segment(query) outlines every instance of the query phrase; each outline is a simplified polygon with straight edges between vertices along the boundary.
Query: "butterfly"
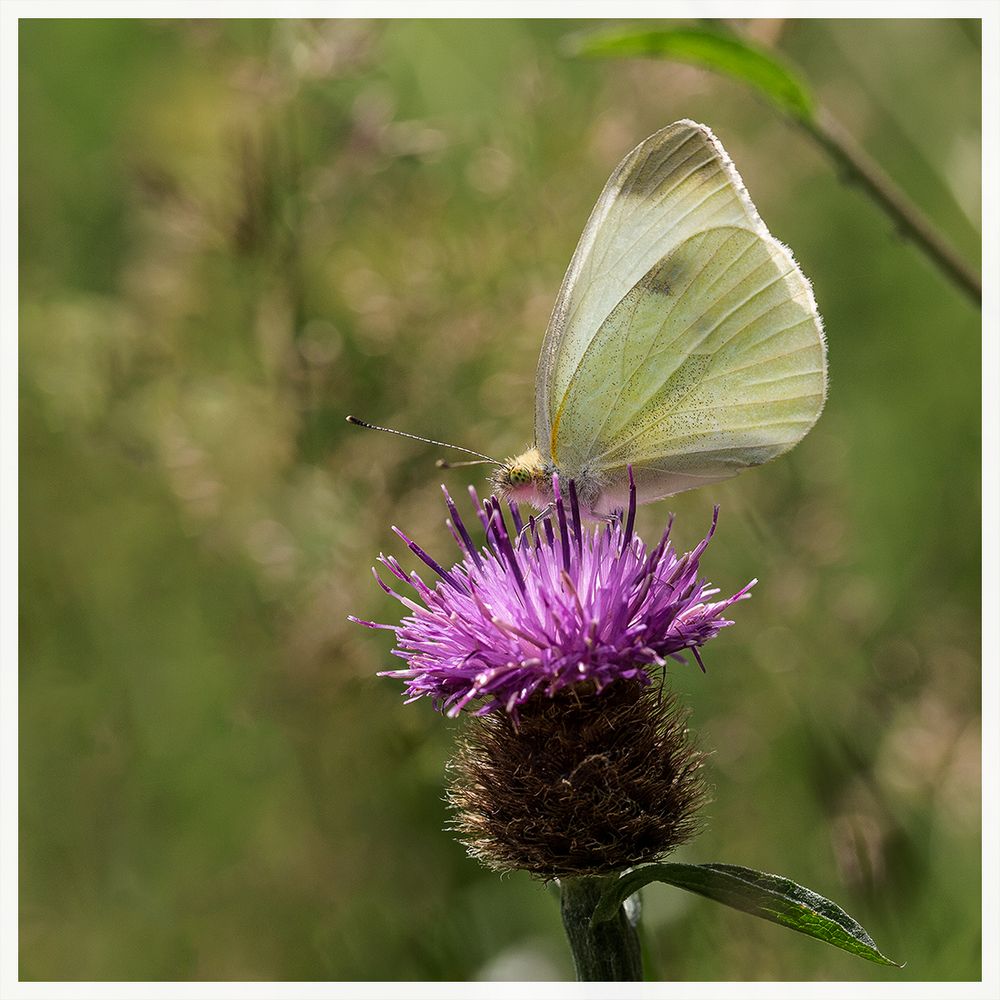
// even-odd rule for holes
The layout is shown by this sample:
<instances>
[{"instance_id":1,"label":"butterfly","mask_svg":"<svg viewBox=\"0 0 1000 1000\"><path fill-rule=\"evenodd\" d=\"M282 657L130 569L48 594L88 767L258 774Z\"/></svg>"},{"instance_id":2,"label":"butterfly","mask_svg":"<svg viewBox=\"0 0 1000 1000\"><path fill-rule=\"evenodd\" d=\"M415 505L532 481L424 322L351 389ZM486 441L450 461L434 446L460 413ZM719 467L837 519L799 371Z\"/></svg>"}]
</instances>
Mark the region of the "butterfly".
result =
<instances>
[{"instance_id":1,"label":"butterfly","mask_svg":"<svg viewBox=\"0 0 1000 1000\"><path fill-rule=\"evenodd\" d=\"M787 248L768 233L732 161L708 127L685 119L664 127L634 148L613 171L589 218L560 289L543 342L536 375L535 446L497 466L491 484L500 498L546 508L553 500L553 477L574 481L582 512L599 519L627 505L631 469L638 502L649 502L725 479L784 454L802 439L818 419L826 398L827 366L823 327L810 285Z\"/></svg>"}]
</instances>

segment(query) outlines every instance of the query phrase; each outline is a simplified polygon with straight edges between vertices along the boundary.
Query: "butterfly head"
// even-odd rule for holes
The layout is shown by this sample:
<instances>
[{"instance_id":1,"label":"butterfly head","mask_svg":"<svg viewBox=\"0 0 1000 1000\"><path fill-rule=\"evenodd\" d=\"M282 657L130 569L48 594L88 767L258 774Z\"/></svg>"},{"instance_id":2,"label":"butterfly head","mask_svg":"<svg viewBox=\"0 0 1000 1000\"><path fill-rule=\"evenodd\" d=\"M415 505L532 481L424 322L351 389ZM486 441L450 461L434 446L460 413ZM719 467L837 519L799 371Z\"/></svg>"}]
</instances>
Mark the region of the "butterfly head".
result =
<instances>
[{"instance_id":1,"label":"butterfly head","mask_svg":"<svg viewBox=\"0 0 1000 1000\"><path fill-rule=\"evenodd\" d=\"M531 449L499 465L493 474L492 485L494 491L503 501L527 502L539 508L543 507L552 499L552 465L546 462L537 447Z\"/></svg>"}]
</instances>

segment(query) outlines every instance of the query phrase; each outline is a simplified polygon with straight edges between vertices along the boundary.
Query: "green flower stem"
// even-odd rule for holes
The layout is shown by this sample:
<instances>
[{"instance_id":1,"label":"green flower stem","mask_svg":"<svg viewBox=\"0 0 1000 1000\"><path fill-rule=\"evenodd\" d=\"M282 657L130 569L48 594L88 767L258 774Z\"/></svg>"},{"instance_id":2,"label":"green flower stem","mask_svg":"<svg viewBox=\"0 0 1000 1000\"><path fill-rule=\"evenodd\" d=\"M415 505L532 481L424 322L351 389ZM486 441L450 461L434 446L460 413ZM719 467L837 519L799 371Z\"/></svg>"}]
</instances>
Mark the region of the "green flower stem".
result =
<instances>
[{"instance_id":1,"label":"green flower stem","mask_svg":"<svg viewBox=\"0 0 1000 1000\"><path fill-rule=\"evenodd\" d=\"M613 981L643 981L641 948L636 928L626 914L624 905L620 906L614 918L598 923L592 927L591 920L598 902L609 883L617 881L618 875L569 877L560 879L562 919L572 952L578 981L608 982Z\"/></svg>"},{"instance_id":2,"label":"green flower stem","mask_svg":"<svg viewBox=\"0 0 1000 1000\"><path fill-rule=\"evenodd\" d=\"M825 109L819 107L812 116L793 115L792 120L802 127L827 153L841 169L846 177L858 183L895 223L901 233L912 240L943 272L977 304L981 304L982 294L981 279L974 269L961 257L879 165Z\"/></svg>"},{"instance_id":3,"label":"green flower stem","mask_svg":"<svg viewBox=\"0 0 1000 1000\"><path fill-rule=\"evenodd\" d=\"M726 29L686 26L673 29L616 27L589 32L570 41L569 50L581 55L618 58L643 57L686 61L743 81L764 95L770 103L811 136L839 168L845 179L857 183L895 224L901 234L911 240L950 279L977 304L982 304L981 278L869 154L825 109L817 105L808 87L780 59Z\"/></svg>"}]
</instances>

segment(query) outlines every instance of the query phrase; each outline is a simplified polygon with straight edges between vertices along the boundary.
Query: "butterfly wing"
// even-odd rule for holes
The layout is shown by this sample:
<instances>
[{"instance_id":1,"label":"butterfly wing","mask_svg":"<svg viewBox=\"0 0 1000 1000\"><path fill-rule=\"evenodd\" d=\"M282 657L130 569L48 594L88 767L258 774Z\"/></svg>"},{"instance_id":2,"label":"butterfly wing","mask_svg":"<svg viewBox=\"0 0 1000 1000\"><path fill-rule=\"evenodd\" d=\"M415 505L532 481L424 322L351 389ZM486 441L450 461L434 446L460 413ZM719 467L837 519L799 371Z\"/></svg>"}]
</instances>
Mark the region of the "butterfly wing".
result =
<instances>
[{"instance_id":1,"label":"butterfly wing","mask_svg":"<svg viewBox=\"0 0 1000 1000\"><path fill-rule=\"evenodd\" d=\"M809 286L785 248L741 227L718 227L692 236L649 270L612 311L582 355L555 417L553 436L568 468L588 468L609 485L625 483L627 465L633 466L641 499L647 501L732 476L742 469L768 461L795 445L818 418L825 396L825 350ZM566 449L558 445L566 428L571 429Z\"/></svg>"},{"instance_id":2,"label":"butterfly wing","mask_svg":"<svg viewBox=\"0 0 1000 1000\"><path fill-rule=\"evenodd\" d=\"M794 445L817 419L825 397L825 352L821 324L809 285L786 249L769 235L728 157L708 128L684 120L654 134L625 158L606 185L582 236L561 289L543 347L537 376L536 429L538 445L571 476L587 467L613 486L622 482L627 464L633 464L642 500L650 500L735 474L742 468L764 462Z\"/></svg>"}]
</instances>

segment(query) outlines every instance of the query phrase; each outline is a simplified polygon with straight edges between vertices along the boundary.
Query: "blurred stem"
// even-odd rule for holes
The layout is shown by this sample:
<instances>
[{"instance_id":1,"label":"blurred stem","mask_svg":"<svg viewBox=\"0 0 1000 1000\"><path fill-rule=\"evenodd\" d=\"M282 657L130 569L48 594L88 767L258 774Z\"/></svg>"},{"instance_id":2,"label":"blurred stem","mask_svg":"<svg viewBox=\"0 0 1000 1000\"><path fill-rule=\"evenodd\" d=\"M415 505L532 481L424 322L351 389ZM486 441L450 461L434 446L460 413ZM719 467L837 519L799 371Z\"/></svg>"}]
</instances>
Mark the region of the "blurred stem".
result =
<instances>
[{"instance_id":1,"label":"blurred stem","mask_svg":"<svg viewBox=\"0 0 1000 1000\"><path fill-rule=\"evenodd\" d=\"M637 930L626 914L625 907L621 905L615 918L591 926L591 920L607 879L617 879L617 875L607 876L585 876L560 878L561 912L564 926L572 952L578 982L643 981L641 950Z\"/></svg>"},{"instance_id":2,"label":"blurred stem","mask_svg":"<svg viewBox=\"0 0 1000 1000\"><path fill-rule=\"evenodd\" d=\"M834 160L848 179L858 183L892 219L901 233L918 245L935 264L977 304L981 305L982 293L980 276L953 249L878 164L825 109L819 107L811 117L799 116L792 117Z\"/></svg>"}]
</instances>

